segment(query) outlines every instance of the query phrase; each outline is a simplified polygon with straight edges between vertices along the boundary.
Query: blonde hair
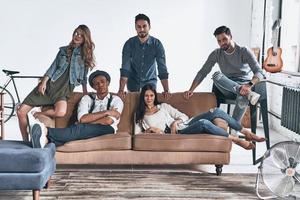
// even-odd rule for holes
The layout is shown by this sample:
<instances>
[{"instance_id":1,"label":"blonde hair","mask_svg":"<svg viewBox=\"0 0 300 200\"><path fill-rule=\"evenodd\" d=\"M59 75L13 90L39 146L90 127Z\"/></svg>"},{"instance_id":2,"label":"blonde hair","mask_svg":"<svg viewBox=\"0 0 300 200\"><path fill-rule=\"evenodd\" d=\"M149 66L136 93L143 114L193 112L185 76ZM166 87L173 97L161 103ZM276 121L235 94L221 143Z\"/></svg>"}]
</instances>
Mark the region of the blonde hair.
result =
<instances>
[{"instance_id":1,"label":"blonde hair","mask_svg":"<svg viewBox=\"0 0 300 200\"><path fill-rule=\"evenodd\" d=\"M72 36L72 40L69 44L69 45L67 49L67 54L69 62L70 62L72 54L73 49L75 48L75 44L74 43L73 38L75 34L78 30L81 30L83 39L84 39L83 43L81 45L81 54L82 58L84 61L85 67L92 69L94 66L95 68L95 59L93 51L94 51L95 46L91 38L91 33L89 29L86 25L79 25L74 31Z\"/></svg>"}]
</instances>

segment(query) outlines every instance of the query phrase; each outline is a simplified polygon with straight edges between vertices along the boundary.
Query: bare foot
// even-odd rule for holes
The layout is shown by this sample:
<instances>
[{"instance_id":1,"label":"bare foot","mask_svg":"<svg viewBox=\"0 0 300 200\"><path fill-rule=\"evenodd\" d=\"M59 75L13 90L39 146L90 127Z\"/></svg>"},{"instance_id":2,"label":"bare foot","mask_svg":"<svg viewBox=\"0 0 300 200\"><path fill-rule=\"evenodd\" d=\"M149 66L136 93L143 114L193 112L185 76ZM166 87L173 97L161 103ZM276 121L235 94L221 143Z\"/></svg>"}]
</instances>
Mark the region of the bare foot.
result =
<instances>
[{"instance_id":1,"label":"bare foot","mask_svg":"<svg viewBox=\"0 0 300 200\"><path fill-rule=\"evenodd\" d=\"M241 139L237 137L233 136L229 137L234 143L242 147L247 150L251 150L255 148L255 144L254 144L251 142L244 140Z\"/></svg>"},{"instance_id":2,"label":"bare foot","mask_svg":"<svg viewBox=\"0 0 300 200\"><path fill-rule=\"evenodd\" d=\"M249 130L245 128L244 127L241 131L241 133L245 135L245 139L248 141L261 142L265 141L266 139L263 137L257 135L253 133Z\"/></svg>"}]
</instances>

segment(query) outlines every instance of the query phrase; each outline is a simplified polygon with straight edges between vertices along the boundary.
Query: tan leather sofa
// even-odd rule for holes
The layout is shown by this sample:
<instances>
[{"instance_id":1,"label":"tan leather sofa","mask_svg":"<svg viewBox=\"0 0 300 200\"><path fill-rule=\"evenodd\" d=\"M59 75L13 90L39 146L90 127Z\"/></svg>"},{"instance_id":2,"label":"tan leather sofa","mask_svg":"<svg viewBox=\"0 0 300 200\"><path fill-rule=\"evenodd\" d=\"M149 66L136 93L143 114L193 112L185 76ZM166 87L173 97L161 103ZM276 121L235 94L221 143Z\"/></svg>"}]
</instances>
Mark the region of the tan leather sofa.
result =
<instances>
[{"instance_id":1,"label":"tan leather sofa","mask_svg":"<svg viewBox=\"0 0 300 200\"><path fill-rule=\"evenodd\" d=\"M156 134L145 134L133 135L134 121L134 113L139 97L139 93L128 93L125 100L120 122L117 133L102 136L85 140L81 140L69 142L64 145L57 148L56 157L58 164L89 164L144 165L179 164L212 164L216 165L216 171L218 175L221 174L223 164L229 164L231 147L232 143L230 139L219 136L214 136L207 134L195 134L191 135L169 134L160 135ZM194 116L200 113L205 112L216 106L216 97L211 93L195 93L189 101L185 100L182 93L174 93L170 100L165 101L159 93L159 100L170 104L190 116ZM55 118L55 127L65 127L75 122L76 113L75 109L82 95L81 93L74 93L68 101L68 108L66 116L62 118Z\"/></svg>"}]
</instances>

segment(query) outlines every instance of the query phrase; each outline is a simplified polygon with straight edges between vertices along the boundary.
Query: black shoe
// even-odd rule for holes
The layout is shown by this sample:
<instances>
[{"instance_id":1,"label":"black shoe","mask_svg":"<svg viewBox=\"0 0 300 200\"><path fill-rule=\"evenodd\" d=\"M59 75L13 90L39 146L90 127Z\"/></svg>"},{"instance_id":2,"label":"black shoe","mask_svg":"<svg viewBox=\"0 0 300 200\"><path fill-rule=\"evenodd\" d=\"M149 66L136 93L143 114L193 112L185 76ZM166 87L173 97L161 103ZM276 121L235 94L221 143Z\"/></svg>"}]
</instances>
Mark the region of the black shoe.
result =
<instances>
[{"instance_id":1,"label":"black shoe","mask_svg":"<svg viewBox=\"0 0 300 200\"><path fill-rule=\"evenodd\" d=\"M42 129L40 125L41 124L37 124L37 123L33 125L31 131L31 135L32 147L35 148L41 148L41 143L40 141L42 133Z\"/></svg>"}]
</instances>

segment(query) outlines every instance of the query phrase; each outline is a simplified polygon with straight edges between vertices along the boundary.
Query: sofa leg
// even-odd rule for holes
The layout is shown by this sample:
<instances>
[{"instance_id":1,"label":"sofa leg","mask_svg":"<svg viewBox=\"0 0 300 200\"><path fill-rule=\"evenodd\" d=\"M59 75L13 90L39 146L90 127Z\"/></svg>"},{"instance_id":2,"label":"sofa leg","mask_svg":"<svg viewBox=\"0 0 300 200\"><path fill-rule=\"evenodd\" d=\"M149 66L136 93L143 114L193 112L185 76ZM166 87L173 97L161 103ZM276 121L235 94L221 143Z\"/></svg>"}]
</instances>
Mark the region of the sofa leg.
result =
<instances>
[{"instance_id":1,"label":"sofa leg","mask_svg":"<svg viewBox=\"0 0 300 200\"><path fill-rule=\"evenodd\" d=\"M33 200L39 200L40 198L40 190L33 190Z\"/></svg>"},{"instance_id":2,"label":"sofa leg","mask_svg":"<svg viewBox=\"0 0 300 200\"><path fill-rule=\"evenodd\" d=\"M216 169L216 172L217 176L221 175L222 171L222 169L223 165L215 165Z\"/></svg>"}]
</instances>

